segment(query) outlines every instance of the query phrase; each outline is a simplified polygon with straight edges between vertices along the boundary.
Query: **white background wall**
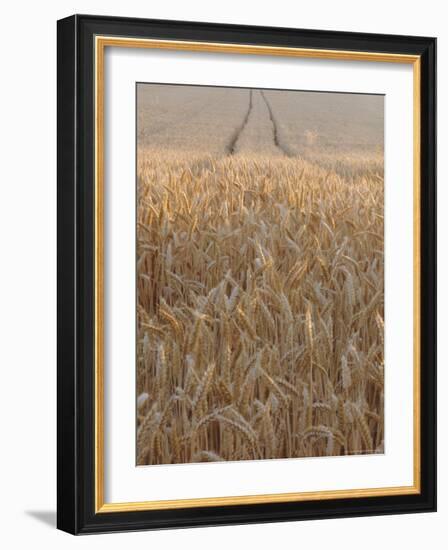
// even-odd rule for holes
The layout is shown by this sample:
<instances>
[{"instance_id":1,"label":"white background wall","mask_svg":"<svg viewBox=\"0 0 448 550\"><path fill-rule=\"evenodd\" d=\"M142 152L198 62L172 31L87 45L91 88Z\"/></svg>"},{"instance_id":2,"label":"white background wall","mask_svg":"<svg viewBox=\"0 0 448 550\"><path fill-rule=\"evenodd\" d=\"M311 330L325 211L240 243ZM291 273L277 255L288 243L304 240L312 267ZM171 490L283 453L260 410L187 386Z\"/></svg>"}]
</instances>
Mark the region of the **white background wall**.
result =
<instances>
[{"instance_id":1,"label":"white background wall","mask_svg":"<svg viewBox=\"0 0 448 550\"><path fill-rule=\"evenodd\" d=\"M448 383L446 333L448 326L444 313L448 308L447 292L448 260L443 236L448 233L448 216L444 210L448 205L446 151L448 147L447 123L448 71L448 32L443 1L329 0L317 2L243 0L167 0L156 2L104 0L44 2L17 1L3 5L0 38L1 66L0 103L0 340L0 542L4 548L117 548L121 547L184 548L302 547L355 549L446 547L448 512L448 444L442 433L447 428L448 404L443 391ZM439 391L439 513L351 519L109 535L75 538L55 530L56 326L56 20L74 13L82 13L355 31L437 36L439 41L439 211Z\"/></svg>"}]
</instances>

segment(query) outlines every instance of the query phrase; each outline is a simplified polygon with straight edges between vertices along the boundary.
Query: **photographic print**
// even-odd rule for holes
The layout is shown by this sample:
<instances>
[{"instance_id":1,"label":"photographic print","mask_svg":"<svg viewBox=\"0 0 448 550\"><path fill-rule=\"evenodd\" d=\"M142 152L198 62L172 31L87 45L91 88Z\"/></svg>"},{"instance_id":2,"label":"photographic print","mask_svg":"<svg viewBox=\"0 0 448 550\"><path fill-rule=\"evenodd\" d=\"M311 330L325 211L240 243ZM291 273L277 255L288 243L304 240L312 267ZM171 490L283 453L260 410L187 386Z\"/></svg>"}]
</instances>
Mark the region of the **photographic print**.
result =
<instances>
[{"instance_id":1,"label":"photographic print","mask_svg":"<svg viewBox=\"0 0 448 550\"><path fill-rule=\"evenodd\" d=\"M384 452L384 276L383 269L384 153L384 97L380 95L137 83L137 141L137 465L333 456Z\"/></svg>"}]
</instances>

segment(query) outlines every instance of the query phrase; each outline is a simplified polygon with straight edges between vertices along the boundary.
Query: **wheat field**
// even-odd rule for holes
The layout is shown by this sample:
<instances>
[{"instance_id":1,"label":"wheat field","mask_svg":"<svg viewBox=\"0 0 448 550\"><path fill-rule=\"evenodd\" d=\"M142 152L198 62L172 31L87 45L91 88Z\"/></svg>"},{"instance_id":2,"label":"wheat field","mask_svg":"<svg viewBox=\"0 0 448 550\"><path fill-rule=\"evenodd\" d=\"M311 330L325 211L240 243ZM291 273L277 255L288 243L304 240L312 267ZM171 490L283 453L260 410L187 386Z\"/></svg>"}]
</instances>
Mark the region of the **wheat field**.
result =
<instances>
[{"instance_id":1,"label":"wheat field","mask_svg":"<svg viewBox=\"0 0 448 550\"><path fill-rule=\"evenodd\" d=\"M160 109L175 121L175 95L168 97L169 106L163 111L161 90L147 87L138 112L137 205L137 465L327 456L384 452L384 261L383 232L384 190L382 146L377 128L373 144L359 143L353 130L345 142L339 135L348 128L336 119L326 131L322 121L317 130L299 118L301 131L293 132L294 117L286 116L288 103L295 114L293 98L282 104L280 93L240 90L211 99L191 93L191 105L184 100L182 126L160 122ZM201 114L199 127L191 122L203 102L212 124ZM169 132L176 134L175 146L170 146Z\"/></svg>"}]
</instances>

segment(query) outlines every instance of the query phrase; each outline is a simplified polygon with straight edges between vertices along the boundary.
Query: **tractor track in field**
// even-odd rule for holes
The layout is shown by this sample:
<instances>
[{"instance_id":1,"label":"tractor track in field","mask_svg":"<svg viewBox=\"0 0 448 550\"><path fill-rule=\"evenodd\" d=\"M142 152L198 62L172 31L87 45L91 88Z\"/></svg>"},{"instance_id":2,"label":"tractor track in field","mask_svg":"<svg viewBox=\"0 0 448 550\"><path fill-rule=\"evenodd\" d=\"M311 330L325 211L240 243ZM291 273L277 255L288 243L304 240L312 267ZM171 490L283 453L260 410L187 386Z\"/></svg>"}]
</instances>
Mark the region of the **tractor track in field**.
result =
<instances>
[{"instance_id":1,"label":"tractor track in field","mask_svg":"<svg viewBox=\"0 0 448 550\"><path fill-rule=\"evenodd\" d=\"M254 95L258 93L261 98L266 109L264 112L263 117L265 117L267 127L271 126L272 136L272 146L285 156L291 156L290 152L280 143L278 124L271 105L263 90L250 90L249 92L249 98L248 107L244 118L241 124L234 133L226 149L228 155L231 156L241 151L241 138L249 126L253 125L254 122L252 118L260 115L259 105L258 100L258 96Z\"/></svg>"},{"instance_id":2,"label":"tractor track in field","mask_svg":"<svg viewBox=\"0 0 448 550\"><path fill-rule=\"evenodd\" d=\"M253 91L251 88L249 91L249 102L248 109L241 125L237 130L233 136L228 146L227 147L227 151L229 155L234 155L236 151L236 145L243 131L247 124L253 108Z\"/></svg>"},{"instance_id":3,"label":"tractor track in field","mask_svg":"<svg viewBox=\"0 0 448 550\"><path fill-rule=\"evenodd\" d=\"M273 138L275 146L287 156L290 156L290 153L284 148L280 142L279 138L278 125L277 121L274 115L272 107L265 94L263 90L260 90L260 93L266 105L272 125L273 131Z\"/></svg>"}]
</instances>

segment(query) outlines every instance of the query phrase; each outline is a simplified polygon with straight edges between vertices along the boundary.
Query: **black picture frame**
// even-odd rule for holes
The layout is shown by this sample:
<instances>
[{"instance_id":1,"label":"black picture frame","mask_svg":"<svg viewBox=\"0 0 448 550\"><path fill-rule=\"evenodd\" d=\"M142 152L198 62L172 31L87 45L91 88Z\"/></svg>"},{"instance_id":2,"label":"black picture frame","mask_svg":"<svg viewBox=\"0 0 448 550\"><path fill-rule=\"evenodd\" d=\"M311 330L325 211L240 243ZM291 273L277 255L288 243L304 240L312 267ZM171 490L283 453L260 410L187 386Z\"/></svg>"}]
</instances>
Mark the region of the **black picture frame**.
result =
<instances>
[{"instance_id":1,"label":"black picture frame","mask_svg":"<svg viewBox=\"0 0 448 550\"><path fill-rule=\"evenodd\" d=\"M58 87L57 91L58 139L58 247L58 353L57 414L58 456L57 527L72 534L200 526L223 525L436 511L436 101L436 38L200 23L77 15L58 21ZM420 324L421 346L421 393L420 440L421 474L419 494L395 495L276 503L95 513L95 437L94 320L95 299L94 268L95 252L94 241L95 221L94 64L93 45L97 35L316 49L388 53L419 56L421 63L420 187L421 247L421 307Z\"/></svg>"}]
</instances>

